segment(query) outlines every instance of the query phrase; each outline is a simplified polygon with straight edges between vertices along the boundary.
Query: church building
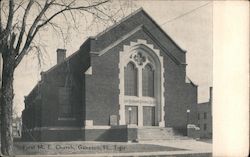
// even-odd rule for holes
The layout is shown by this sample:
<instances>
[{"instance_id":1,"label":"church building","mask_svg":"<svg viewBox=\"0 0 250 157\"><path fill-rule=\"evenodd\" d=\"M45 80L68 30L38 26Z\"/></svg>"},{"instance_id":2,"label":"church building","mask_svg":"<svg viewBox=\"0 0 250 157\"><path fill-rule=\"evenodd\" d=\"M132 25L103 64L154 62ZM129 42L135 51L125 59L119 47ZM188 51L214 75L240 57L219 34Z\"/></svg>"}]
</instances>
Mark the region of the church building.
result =
<instances>
[{"instance_id":1,"label":"church building","mask_svg":"<svg viewBox=\"0 0 250 157\"><path fill-rule=\"evenodd\" d=\"M130 15L94 37L90 37L79 47L81 48L66 59L66 49L57 49L57 64L47 71L41 73L41 79L25 99L25 108L22 113L23 126L22 137L23 141L65 141L69 140L108 141L134 141L147 140L151 138L156 139L163 139L180 138L187 135L187 124L197 124L197 86L186 75L186 51L181 48L171 38L143 9L139 9Z\"/></svg>"}]
</instances>

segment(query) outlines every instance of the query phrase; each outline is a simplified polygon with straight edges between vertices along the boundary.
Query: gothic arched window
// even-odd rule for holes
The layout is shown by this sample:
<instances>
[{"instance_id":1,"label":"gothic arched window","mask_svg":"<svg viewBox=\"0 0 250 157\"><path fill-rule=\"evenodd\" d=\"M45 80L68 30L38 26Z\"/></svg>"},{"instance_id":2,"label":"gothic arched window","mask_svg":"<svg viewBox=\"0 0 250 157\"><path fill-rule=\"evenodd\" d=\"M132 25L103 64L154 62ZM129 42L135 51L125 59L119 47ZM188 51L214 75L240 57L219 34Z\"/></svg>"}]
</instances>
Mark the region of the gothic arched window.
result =
<instances>
[{"instance_id":1,"label":"gothic arched window","mask_svg":"<svg viewBox=\"0 0 250 157\"><path fill-rule=\"evenodd\" d=\"M149 64L148 64L143 68L142 73L142 94L143 96L154 97L154 71L151 65Z\"/></svg>"},{"instance_id":2,"label":"gothic arched window","mask_svg":"<svg viewBox=\"0 0 250 157\"><path fill-rule=\"evenodd\" d=\"M125 83L124 81L125 89L125 95L133 96L137 96L137 70L135 65L131 62L130 61L124 69L125 75Z\"/></svg>"}]
</instances>

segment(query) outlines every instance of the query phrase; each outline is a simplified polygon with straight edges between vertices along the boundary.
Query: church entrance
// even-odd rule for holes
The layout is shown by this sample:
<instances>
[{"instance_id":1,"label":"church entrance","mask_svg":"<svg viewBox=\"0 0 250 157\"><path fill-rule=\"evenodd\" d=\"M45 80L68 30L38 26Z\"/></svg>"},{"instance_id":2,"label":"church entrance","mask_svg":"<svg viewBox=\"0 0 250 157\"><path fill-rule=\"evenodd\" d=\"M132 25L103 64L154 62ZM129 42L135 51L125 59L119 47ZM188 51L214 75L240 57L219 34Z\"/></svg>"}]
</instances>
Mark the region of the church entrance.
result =
<instances>
[{"instance_id":1,"label":"church entrance","mask_svg":"<svg viewBox=\"0 0 250 157\"><path fill-rule=\"evenodd\" d=\"M144 106L143 109L143 126L154 126L155 124L155 107L148 106Z\"/></svg>"},{"instance_id":2,"label":"church entrance","mask_svg":"<svg viewBox=\"0 0 250 157\"><path fill-rule=\"evenodd\" d=\"M135 104L136 105L126 105L125 108L125 114L126 124L132 126L154 126L156 125L155 120L155 106L147 106Z\"/></svg>"},{"instance_id":3,"label":"church entrance","mask_svg":"<svg viewBox=\"0 0 250 157\"><path fill-rule=\"evenodd\" d=\"M146 46L144 40L142 44L135 45L125 51L127 52L120 51L119 74L119 88L120 92L119 97L119 117L120 115L119 125L129 125L135 127L153 126L157 126L164 127L165 125L164 118L165 114L164 107L165 103L164 94L164 79L163 75L164 70L163 65L163 58L160 54L160 51L154 49L150 49L154 46Z\"/></svg>"},{"instance_id":4,"label":"church entrance","mask_svg":"<svg viewBox=\"0 0 250 157\"><path fill-rule=\"evenodd\" d=\"M138 107L136 106L126 106L125 110L126 124L129 125L138 125Z\"/></svg>"}]
</instances>

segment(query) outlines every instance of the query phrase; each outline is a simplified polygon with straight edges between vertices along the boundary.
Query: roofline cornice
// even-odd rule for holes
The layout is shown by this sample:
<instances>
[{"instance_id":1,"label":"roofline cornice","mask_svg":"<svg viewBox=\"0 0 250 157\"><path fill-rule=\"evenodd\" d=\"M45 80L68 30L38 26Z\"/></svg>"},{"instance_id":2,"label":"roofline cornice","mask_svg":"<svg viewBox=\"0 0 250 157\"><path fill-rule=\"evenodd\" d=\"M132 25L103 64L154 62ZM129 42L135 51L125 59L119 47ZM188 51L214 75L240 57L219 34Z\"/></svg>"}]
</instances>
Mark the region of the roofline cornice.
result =
<instances>
[{"instance_id":1,"label":"roofline cornice","mask_svg":"<svg viewBox=\"0 0 250 157\"><path fill-rule=\"evenodd\" d=\"M181 50L181 52L186 53L187 51L183 49L169 36L157 22L144 10L142 8L142 10L145 14L148 18L149 16L149 18L159 29L166 37L170 39L173 44Z\"/></svg>"}]
</instances>

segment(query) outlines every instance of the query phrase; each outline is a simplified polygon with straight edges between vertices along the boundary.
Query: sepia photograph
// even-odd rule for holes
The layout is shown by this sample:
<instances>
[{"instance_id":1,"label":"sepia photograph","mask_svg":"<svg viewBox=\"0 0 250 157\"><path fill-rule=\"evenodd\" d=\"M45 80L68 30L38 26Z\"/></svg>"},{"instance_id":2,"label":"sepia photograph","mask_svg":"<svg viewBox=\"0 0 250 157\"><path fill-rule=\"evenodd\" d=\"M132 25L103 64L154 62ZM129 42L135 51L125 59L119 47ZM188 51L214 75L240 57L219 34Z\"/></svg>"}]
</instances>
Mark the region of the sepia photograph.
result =
<instances>
[{"instance_id":1,"label":"sepia photograph","mask_svg":"<svg viewBox=\"0 0 250 157\"><path fill-rule=\"evenodd\" d=\"M132 156L159 156L208 157L212 156L213 140L213 17L213 1L115 0L0 0L0 76L1 88L0 92L1 138L1 155L6 156Z\"/></svg>"}]
</instances>

